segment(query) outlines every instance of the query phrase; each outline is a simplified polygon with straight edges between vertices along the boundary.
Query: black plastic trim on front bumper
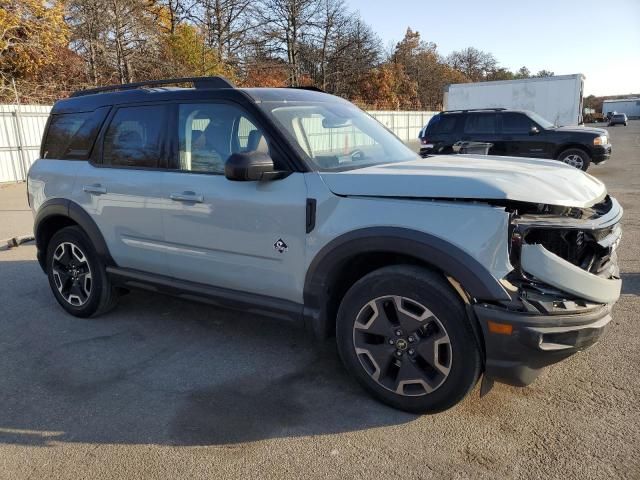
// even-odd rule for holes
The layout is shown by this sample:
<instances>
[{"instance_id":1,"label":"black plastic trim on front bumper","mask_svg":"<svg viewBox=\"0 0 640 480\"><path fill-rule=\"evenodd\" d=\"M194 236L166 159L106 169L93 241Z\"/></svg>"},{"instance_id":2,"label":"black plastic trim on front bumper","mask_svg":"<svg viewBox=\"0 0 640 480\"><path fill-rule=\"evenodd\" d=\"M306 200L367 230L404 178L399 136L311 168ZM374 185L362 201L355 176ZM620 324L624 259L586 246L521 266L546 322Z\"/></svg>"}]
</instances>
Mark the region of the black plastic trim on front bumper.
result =
<instances>
[{"instance_id":1,"label":"black plastic trim on front bumper","mask_svg":"<svg viewBox=\"0 0 640 480\"><path fill-rule=\"evenodd\" d=\"M604 162L609 159L611 155L612 149L611 145L607 145L605 146L598 146L594 147L592 154L592 163L596 164Z\"/></svg>"},{"instance_id":2,"label":"black plastic trim on front bumper","mask_svg":"<svg viewBox=\"0 0 640 480\"><path fill-rule=\"evenodd\" d=\"M525 386L533 382L541 372L542 368L560 361L596 343L611 321L611 305L606 305L587 312L564 315L541 315L510 311L489 305L476 304L473 308L483 332L486 353L485 374L490 379L516 386ZM511 325L513 329L511 335L491 333L488 327L488 321Z\"/></svg>"}]
</instances>

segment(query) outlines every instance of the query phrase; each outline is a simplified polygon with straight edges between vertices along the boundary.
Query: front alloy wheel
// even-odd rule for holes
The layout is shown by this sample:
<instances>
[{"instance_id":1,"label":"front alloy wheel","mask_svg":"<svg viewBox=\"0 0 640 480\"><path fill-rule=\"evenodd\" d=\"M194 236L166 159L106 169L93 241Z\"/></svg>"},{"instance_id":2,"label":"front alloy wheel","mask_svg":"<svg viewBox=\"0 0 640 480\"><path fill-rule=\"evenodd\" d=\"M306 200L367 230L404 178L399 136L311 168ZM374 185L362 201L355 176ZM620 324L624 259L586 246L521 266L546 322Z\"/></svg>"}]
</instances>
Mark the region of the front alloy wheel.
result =
<instances>
[{"instance_id":1,"label":"front alloy wheel","mask_svg":"<svg viewBox=\"0 0 640 480\"><path fill-rule=\"evenodd\" d=\"M582 157L575 153L565 156L562 160L563 162L569 165L579 169L582 169L584 164Z\"/></svg>"},{"instance_id":2,"label":"front alloy wheel","mask_svg":"<svg viewBox=\"0 0 640 480\"><path fill-rule=\"evenodd\" d=\"M590 164L591 160L588 154L584 151L580 149L575 148L571 148L566 150L559 155L558 158L562 162L579 169L586 171Z\"/></svg>"},{"instance_id":3,"label":"front alloy wheel","mask_svg":"<svg viewBox=\"0 0 640 480\"><path fill-rule=\"evenodd\" d=\"M401 410L418 413L442 411L458 403L473 388L481 372L480 348L462 300L441 273L416 265L395 265L378 269L366 275L352 285L343 298L338 311L336 330L338 350L346 368L368 392L381 401Z\"/></svg>"},{"instance_id":4,"label":"front alloy wheel","mask_svg":"<svg viewBox=\"0 0 640 480\"><path fill-rule=\"evenodd\" d=\"M375 382L384 388L400 395L413 396L429 394L439 388L449 375L452 361L451 341L447 332L440 320L425 306L412 299L395 295L388 295L371 300L360 310L353 327L353 340L355 351L362 366Z\"/></svg>"}]
</instances>

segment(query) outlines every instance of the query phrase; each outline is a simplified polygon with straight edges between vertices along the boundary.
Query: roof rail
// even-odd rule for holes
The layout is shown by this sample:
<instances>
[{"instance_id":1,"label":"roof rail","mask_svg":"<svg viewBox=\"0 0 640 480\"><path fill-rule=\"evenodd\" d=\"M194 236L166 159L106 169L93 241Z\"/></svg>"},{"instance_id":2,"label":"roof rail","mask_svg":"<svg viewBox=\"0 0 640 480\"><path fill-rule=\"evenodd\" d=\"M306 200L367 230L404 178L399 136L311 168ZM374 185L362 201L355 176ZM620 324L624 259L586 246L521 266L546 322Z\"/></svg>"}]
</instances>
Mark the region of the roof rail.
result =
<instances>
[{"instance_id":1,"label":"roof rail","mask_svg":"<svg viewBox=\"0 0 640 480\"><path fill-rule=\"evenodd\" d=\"M293 86L290 86L286 87L279 87L281 88L285 88L302 90L313 91L317 92L326 93L324 90L318 87L314 86L297 86L291 87Z\"/></svg>"},{"instance_id":2,"label":"roof rail","mask_svg":"<svg viewBox=\"0 0 640 480\"><path fill-rule=\"evenodd\" d=\"M499 108L481 108L465 109L447 110L440 113L464 113L478 111L504 111L508 109L506 108L501 107Z\"/></svg>"},{"instance_id":3,"label":"roof rail","mask_svg":"<svg viewBox=\"0 0 640 480\"><path fill-rule=\"evenodd\" d=\"M110 92L114 91L127 90L164 85L184 83L192 83L196 89L208 89L231 88L236 88L233 84L225 78L220 76L214 76L210 77L191 77L177 78L158 80L152 80L140 82L112 85L76 91L69 96L76 97L98 93Z\"/></svg>"}]
</instances>

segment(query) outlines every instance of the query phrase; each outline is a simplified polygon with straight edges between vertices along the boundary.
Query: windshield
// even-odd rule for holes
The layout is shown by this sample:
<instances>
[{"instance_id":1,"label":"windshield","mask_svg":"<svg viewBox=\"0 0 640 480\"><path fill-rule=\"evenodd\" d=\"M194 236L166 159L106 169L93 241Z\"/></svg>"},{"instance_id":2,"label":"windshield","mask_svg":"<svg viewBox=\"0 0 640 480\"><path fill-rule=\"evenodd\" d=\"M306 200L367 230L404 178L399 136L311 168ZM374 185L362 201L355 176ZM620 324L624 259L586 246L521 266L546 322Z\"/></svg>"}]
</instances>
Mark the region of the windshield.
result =
<instances>
[{"instance_id":1,"label":"windshield","mask_svg":"<svg viewBox=\"0 0 640 480\"><path fill-rule=\"evenodd\" d=\"M536 113L531 111L527 111L527 113L532 120L533 120L544 129L553 128L555 125L551 122L542 117Z\"/></svg>"},{"instance_id":2,"label":"windshield","mask_svg":"<svg viewBox=\"0 0 640 480\"><path fill-rule=\"evenodd\" d=\"M287 131L318 170L327 171L337 171L387 163L400 162L415 159L417 154L403 144L404 143L370 116L350 103L337 100L333 102L294 101L268 102L259 105L265 110Z\"/></svg>"}]
</instances>

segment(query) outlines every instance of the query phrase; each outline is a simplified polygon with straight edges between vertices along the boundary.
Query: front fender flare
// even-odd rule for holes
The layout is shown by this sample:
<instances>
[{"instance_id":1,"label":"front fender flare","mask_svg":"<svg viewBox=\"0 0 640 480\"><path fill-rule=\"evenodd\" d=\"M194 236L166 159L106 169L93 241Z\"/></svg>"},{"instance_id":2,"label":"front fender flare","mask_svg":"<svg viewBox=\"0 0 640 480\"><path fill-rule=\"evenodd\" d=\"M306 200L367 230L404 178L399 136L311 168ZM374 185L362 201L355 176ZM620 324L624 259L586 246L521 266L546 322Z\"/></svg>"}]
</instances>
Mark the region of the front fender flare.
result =
<instances>
[{"instance_id":1,"label":"front fender flare","mask_svg":"<svg viewBox=\"0 0 640 480\"><path fill-rule=\"evenodd\" d=\"M304 292L305 318L313 332L320 337L326 336L332 319L328 319L326 306L333 279L348 260L359 254L376 253L393 253L413 257L440 270L460 283L467 292L476 299L484 301L509 301L510 297L501 283L477 260L460 248L440 238L430 234L400 227L373 227L356 230L337 237L320 250L310 264L305 279Z\"/></svg>"}]
</instances>

